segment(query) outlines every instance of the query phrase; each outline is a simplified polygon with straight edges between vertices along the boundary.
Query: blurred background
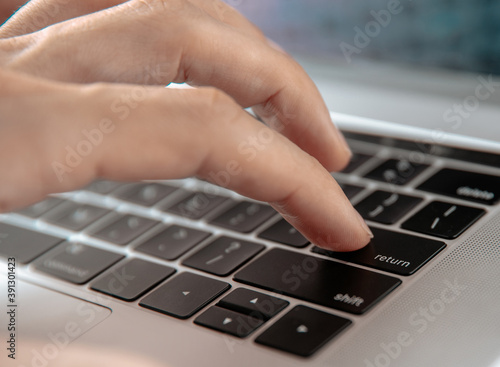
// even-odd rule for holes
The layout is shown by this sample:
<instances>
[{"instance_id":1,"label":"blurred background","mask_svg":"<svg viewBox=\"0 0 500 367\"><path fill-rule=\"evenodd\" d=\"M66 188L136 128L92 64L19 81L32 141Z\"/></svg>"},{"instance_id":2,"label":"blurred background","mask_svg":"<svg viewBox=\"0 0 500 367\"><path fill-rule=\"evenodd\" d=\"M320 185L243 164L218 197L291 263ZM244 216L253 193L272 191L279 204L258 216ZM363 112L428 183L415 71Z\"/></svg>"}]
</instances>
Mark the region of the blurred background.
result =
<instances>
[{"instance_id":1,"label":"blurred background","mask_svg":"<svg viewBox=\"0 0 500 367\"><path fill-rule=\"evenodd\" d=\"M333 59L337 62L354 63L377 60L413 65L488 73L500 74L500 0L366 0L362 1L344 0L225 0L261 28L267 36L275 41L293 55L304 56L312 55L326 59ZM399 4L397 14L392 14L389 21L379 21L374 17L374 13L385 14L390 3ZM355 37L364 38L358 34L363 32L368 38L369 42L355 44Z\"/></svg>"},{"instance_id":2,"label":"blurred background","mask_svg":"<svg viewBox=\"0 0 500 367\"><path fill-rule=\"evenodd\" d=\"M238 10L263 30L267 36L275 41L292 54L299 57L312 56L347 64L379 60L411 65L443 68L500 75L500 0L223 0ZM18 7L28 0L0 0L0 24ZM397 13L392 14L387 22L383 15L379 18L377 14L386 13L391 5L396 5ZM369 39L362 47L357 47L355 41L361 32Z\"/></svg>"}]
</instances>

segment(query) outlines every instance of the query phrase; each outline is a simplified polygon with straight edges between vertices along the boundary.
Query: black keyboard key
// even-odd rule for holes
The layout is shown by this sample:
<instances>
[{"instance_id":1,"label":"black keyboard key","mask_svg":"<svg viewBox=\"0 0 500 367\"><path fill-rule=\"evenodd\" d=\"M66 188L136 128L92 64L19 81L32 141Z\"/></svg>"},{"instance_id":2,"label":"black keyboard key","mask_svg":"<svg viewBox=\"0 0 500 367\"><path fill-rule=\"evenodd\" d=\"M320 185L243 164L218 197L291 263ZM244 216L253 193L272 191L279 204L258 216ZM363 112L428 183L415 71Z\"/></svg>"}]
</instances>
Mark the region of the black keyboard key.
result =
<instances>
[{"instance_id":1,"label":"black keyboard key","mask_svg":"<svg viewBox=\"0 0 500 367\"><path fill-rule=\"evenodd\" d=\"M315 247L312 251L338 259L343 260L402 275L410 275L414 273L437 254L447 246L443 242L385 230L371 227L374 237L367 246L359 250L352 252L334 252Z\"/></svg>"},{"instance_id":2,"label":"black keyboard key","mask_svg":"<svg viewBox=\"0 0 500 367\"><path fill-rule=\"evenodd\" d=\"M366 219L385 224L392 224L396 222L422 201L421 198L383 191L376 191L355 206L356 210Z\"/></svg>"},{"instance_id":3,"label":"black keyboard key","mask_svg":"<svg viewBox=\"0 0 500 367\"><path fill-rule=\"evenodd\" d=\"M139 259L132 259L119 265L105 274L90 285L92 289L126 301L130 301L134 300L165 279L175 273L175 269Z\"/></svg>"},{"instance_id":4,"label":"black keyboard key","mask_svg":"<svg viewBox=\"0 0 500 367\"><path fill-rule=\"evenodd\" d=\"M206 327L241 338L246 337L263 324L263 320L257 318L232 311L215 306L208 309L194 320L194 323Z\"/></svg>"},{"instance_id":5,"label":"black keyboard key","mask_svg":"<svg viewBox=\"0 0 500 367\"><path fill-rule=\"evenodd\" d=\"M350 200L356 196L359 193L364 190L364 188L360 186L350 184L346 184L339 182L338 183L339 185L342 189L347 198Z\"/></svg>"},{"instance_id":6,"label":"black keyboard key","mask_svg":"<svg viewBox=\"0 0 500 367\"><path fill-rule=\"evenodd\" d=\"M252 231L277 213L274 209L267 205L244 201L239 203L210 222L213 223L212 224L242 233L247 233Z\"/></svg>"},{"instance_id":7,"label":"black keyboard key","mask_svg":"<svg viewBox=\"0 0 500 367\"><path fill-rule=\"evenodd\" d=\"M218 306L251 316L264 320L268 320L289 305L289 302L282 299L258 292L243 288L237 288L218 302Z\"/></svg>"},{"instance_id":8,"label":"black keyboard key","mask_svg":"<svg viewBox=\"0 0 500 367\"><path fill-rule=\"evenodd\" d=\"M366 162L372 157L370 156L365 154L357 153L353 153L353 154L350 161L348 165L342 172L345 173L350 173L357 169L359 167Z\"/></svg>"},{"instance_id":9,"label":"black keyboard key","mask_svg":"<svg viewBox=\"0 0 500 367\"><path fill-rule=\"evenodd\" d=\"M108 210L95 206L73 202L66 202L43 216L42 219L47 222L73 231L80 231L82 230L109 212Z\"/></svg>"},{"instance_id":10,"label":"black keyboard key","mask_svg":"<svg viewBox=\"0 0 500 367\"><path fill-rule=\"evenodd\" d=\"M116 221L105 227L91 233L91 235L97 238L120 245L125 245L139 236L160 222L149 219L132 215L125 215Z\"/></svg>"},{"instance_id":11,"label":"black keyboard key","mask_svg":"<svg viewBox=\"0 0 500 367\"><path fill-rule=\"evenodd\" d=\"M32 218L37 218L43 214L47 212L63 202L64 200L54 197L50 197L46 199L35 204L17 211L17 213Z\"/></svg>"},{"instance_id":12,"label":"black keyboard key","mask_svg":"<svg viewBox=\"0 0 500 367\"><path fill-rule=\"evenodd\" d=\"M211 235L209 232L202 231L178 225L172 225L163 231L148 240L136 248L136 250L165 260L175 260L199 243Z\"/></svg>"},{"instance_id":13,"label":"black keyboard key","mask_svg":"<svg viewBox=\"0 0 500 367\"><path fill-rule=\"evenodd\" d=\"M237 281L328 307L356 314L362 314L387 295L401 283L399 279L343 264L319 258L279 249L272 249L235 274L234 279Z\"/></svg>"},{"instance_id":14,"label":"black keyboard key","mask_svg":"<svg viewBox=\"0 0 500 367\"><path fill-rule=\"evenodd\" d=\"M72 283L79 284L83 284L87 282L91 279L124 257L121 255L78 243L72 243L66 242L51 250L34 262L35 269Z\"/></svg>"},{"instance_id":15,"label":"black keyboard key","mask_svg":"<svg viewBox=\"0 0 500 367\"><path fill-rule=\"evenodd\" d=\"M154 183L138 183L127 186L126 188L115 193L113 196L126 201L140 205L149 207L154 205L163 199L177 190L176 187Z\"/></svg>"},{"instance_id":16,"label":"black keyboard key","mask_svg":"<svg viewBox=\"0 0 500 367\"><path fill-rule=\"evenodd\" d=\"M396 185L404 185L412 180L425 170L429 166L424 164L419 164L413 163L407 160L389 159L364 176L368 178Z\"/></svg>"},{"instance_id":17,"label":"black keyboard key","mask_svg":"<svg viewBox=\"0 0 500 367\"><path fill-rule=\"evenodd\" d=\"M470 201L488 205L492 205L496 203L500 200L500 177L489 175L450 169L443 169L437 173L418 187L418 189L443 195Z\"/></svg>"},{"instance_id":18,"label":"black keyboard key","mask_svg":"<svg viewBox=\"0 0 500 367\"><path fill-rule=\"evenodd\" d=\"M229 284L224 282L185 272L179 274L171 279L147 296L140 302L140 306L147 308L172 316L183 319L189 318L198 311L230 288Z\"/></svg>"},{"instance_id":19,"label":"black keyboard key","mask_svg":"<svg viewBox=\"0 0 500 367\"><path fill-rule=\"evenodd\" d=\"M285 220L282 219L264 231L259 234L259 237L269 240L277 242L294 247L301 248L306 246L310 243L303 235Z\"/></svg>"},{"instance_id":20,"label":"black keyboard key","mask_svg":"<svg viewBox=\"0 0 500 367\"><path fill-rule=\"evenodd\" d=\"M216 275L224 276L228 275L245 263L265 248L263 245L255 243L227 237L221 237L216 239L208 245L185 260L182 265L184 265Z\"/></svg>"},{"instance_id":21,"label":"black keyboard key","mask_svg":"<svg viewBox=\"0 0 500 367\"><path fill-rule=\"evenodd\" d=\"M303 357L307 357L312 355L334 337L344 330L352 323L350 320L304 306L300 305L295 307L263 333L256 340L257 343L274 348Z\"/></svg>"},{"instance_id":22,"label":"black keyboard key","mask_svg":"<svg viewBox=\"0 0 500 367\"><path fill-rule=\"evenodd\" d=\"M104 180L96 180L86 187L85 186L84 190L93 192L98 194L105 195L111 192L116 189L122 185L122 183L112 181Z\"/></svg>"},{"instance_id":23,"label":"black keyboard key","mask_svg":"<svg viewBox=\"0 0 500 367\"><path fill-rule=\"evenodd\" d=\"M28 263L53 247L57 244L63 241L63 239L51 236L41 233L3 223L0 223L0 256L8 258L9 257L14 257L18 263L24 264Z\"/></svg>"},{"instance_id":24,"label":"black keyboard key","mask_svg":"<svg viewBox=\"0 0 500 367\"><path fill-rule=\"evenodd\" d=\"M196 192L167 207L166 211L173 214L192 219L200 219L228 200L228 198L222 196L200 192Z\"/></svg>"},{"instance_id":25,"label":"black keyboard key","mask_svg":"<svg viewBox=\"0 0 500 367\"><path fill-rule=\"evenodd\" d=\"M452 239L456 238L460 235L483 215L486 213L481 209L458 205L442 202L434 201L403 223L402 228L414 231L447 239Z\"/></svg>"}]
</instances>

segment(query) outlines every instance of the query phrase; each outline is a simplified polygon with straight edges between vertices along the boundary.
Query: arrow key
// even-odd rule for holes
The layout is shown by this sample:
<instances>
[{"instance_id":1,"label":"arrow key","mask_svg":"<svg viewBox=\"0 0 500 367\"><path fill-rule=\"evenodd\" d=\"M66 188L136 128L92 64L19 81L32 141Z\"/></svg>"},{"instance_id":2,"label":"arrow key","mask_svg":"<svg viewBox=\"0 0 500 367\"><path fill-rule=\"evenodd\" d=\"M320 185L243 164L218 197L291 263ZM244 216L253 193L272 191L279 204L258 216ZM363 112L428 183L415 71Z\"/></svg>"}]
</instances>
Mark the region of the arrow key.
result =
<instances>
[{"instance_id":1,"label":"arrow key","mask_svg":"<svg viewBox=\"0 0 500 367\"><path fill-rule=\"evenodd\" d=\"M298 326L296 330L297 333L307 333L309 330L306 325L301 324L301 325Z\"/></svg>"},{"instance_id":2,"label":"arrow key","mask_svg":"<svg viewBox=\"0 0 500 367\"><path fill-rule=\"evenodd\" d=\"M289 302L282 299L258 292L253 291L245 288L238 288L219 301L218 306L261 319L268 320L289 305Z\"/></svg>"},{"instance_id":3,"label":"arrow key","mask_svg":"<svg viewBox=\"0 0 500 367\"><path fill-rule=\"evenodd\" d=\"M214 306L208 309L194 320L194 323L209 328L241 338L248 336L256 329L262 325L264 321L261 319L218 307Z\"/></svg>"},{"instance_id":4,"label":"arrow key","mask_svg":"<svg viewBox=\"0 0 500 367\"><path fill-rule=\"evenodd\" d=\"M281 350L304 357L310 356L352 323L350 320L343 318L308 307L299 305L295 307L289 312L270 327L256 339L257 343Z\"/></svg>"},{"instance_id":5,"label":"arrow key","mask_svg":"<svg viewBox=\"0 0 500 367\"><path fill-rule=\"evenodd\" d=\"M140 306L147 308L175 317L186 320L231 287L228 283L187 272L183 272L172 278L144 298L140 302Z\"/></svg>"}]
</instances>

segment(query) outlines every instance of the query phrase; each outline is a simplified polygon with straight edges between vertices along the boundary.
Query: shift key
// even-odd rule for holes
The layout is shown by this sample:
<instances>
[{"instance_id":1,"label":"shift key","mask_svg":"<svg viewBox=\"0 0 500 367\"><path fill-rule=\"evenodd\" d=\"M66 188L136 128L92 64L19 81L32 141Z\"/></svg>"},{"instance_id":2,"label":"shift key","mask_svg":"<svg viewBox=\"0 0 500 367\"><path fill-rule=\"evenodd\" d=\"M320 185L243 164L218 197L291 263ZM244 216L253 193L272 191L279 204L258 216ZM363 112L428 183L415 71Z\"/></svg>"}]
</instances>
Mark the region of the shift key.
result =
<instances>
[{"instance_id":1,"label":"shift key","mask_svg":"<svg viewBox=\"0 0 500 367\"><path fill-rule=\"evenodd\" d=\"M370 228L375 236L368 245L361 249L353 252L334 252L315 247L313 252L332 257L338 259L402 275L410 275L414 273L432 258L446 246L443 242L416 236L394 232L376 228Z\"/></svg>"},{"instance_id":2,"label":"shift key","mask_svg":"<svg viewBox=\"0 0 500 367\"><path fill-rule=\"evenodd\" d=\"M244 268L235 275L234 279L240 282L328 307L356 314L362 314L382 299L399 285L402 281L393 277L328 260L280 249L272 249Z\"/></svg>"}]
</instances>

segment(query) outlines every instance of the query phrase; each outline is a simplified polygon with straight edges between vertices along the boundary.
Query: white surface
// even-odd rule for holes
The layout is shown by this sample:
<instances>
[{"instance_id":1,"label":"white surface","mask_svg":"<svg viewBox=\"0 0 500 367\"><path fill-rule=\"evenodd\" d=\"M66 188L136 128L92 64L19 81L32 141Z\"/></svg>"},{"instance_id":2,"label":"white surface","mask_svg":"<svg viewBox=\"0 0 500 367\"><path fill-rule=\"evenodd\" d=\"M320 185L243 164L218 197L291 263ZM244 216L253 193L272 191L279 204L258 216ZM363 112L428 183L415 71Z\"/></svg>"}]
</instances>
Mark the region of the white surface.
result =
<instances>
[{"instance_id":1,"label":"white surface","mask_svg":"<svg viewBox=\"0 0 500 367\"><path fill-rule=\"evenodd\" d=\"M463 135L487 140L500 141L500 78L493 79L499 86L492 87L493 91L487 99L480 101L476 108L468 112L465 103L466 99L474 98L476 90L480 84L479 74L468 74L437 70L416 70L388 64L381 65L370 63L347 66L340 64L313 62L309 60L299 60L318 86L330 110L339 113L397 123L411 126L443 131L449 134ZM466 118L451 120L444 115L456 105L461 106L468 115ZM453 112L453 117L458 115Z\"/></svg>"},{"instance_id":2,"label":"white surface","mask_svg":"<svg viewBox=\"0 0 500 367\"><path fill-rule=\"evenodd\" d=\"M406 138L415 141L419 141L449 146L459 147L488 152L496 152L500 153L500 140L494 141L472 136L466 136L444 131L440 129L428 129L417 126L410 126L367 118L343 114L341 113L331 112L332 119L337 126L348 131L372 134L380 136Z\"/></svg>"}]
</instances>

